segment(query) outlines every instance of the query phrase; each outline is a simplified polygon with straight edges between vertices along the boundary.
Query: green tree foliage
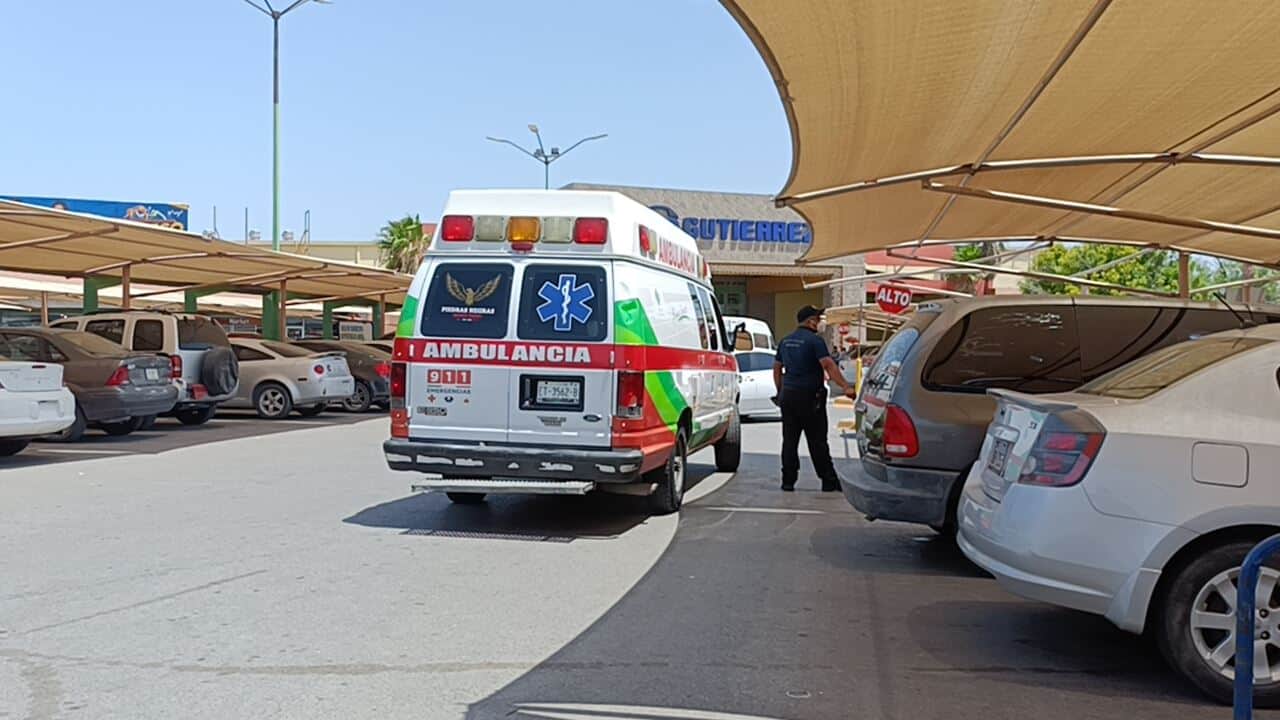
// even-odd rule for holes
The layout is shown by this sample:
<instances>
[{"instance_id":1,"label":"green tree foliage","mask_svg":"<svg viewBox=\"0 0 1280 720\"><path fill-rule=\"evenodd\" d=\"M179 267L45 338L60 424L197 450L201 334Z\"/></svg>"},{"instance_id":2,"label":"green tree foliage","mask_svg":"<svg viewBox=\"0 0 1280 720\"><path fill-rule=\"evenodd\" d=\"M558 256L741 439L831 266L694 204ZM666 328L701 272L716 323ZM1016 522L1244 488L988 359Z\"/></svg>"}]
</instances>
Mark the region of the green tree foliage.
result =
<instances>
[{"instance_id":1,"label":"green tree foliage","mask_svg":"<svg viewBox=\"0 0 1280 720\"><path fill-rule=\"evenodd\" d=\"M1159 290L1176 294L1178 288L1178 265L1176 253L1168 252L1153 252L1136 259L1089 275L1088 279L1129 287ZM1140 249L1135 247L1097 244L1055 245L1040 252L1032 262L1032 270L1053 274L1068 276L1138 253ZM1080 286L1063 282L1034 279L1027 279L1019 285L1024 293L1040 294L1079 295L1081 290ZM1200 263L1191 263L1191 288L1207 284L1208 272ZM1118 295L1120 291L1091 288L1088 293L1098 295Z\"/></svg>"},{"instance_id":2,"label":"green tree foliage","mask_svg":"<svg viewBox=\"0 0 1280 720\"><path fill-rule=\"evenodd\" d=\"M411 274L416 272L430 239L424 236L422 223L417 215L407 215L400 219L390 221L379 230L378 241L382 264L387 268L401 272Z\"/></svg>"}]
</instances>

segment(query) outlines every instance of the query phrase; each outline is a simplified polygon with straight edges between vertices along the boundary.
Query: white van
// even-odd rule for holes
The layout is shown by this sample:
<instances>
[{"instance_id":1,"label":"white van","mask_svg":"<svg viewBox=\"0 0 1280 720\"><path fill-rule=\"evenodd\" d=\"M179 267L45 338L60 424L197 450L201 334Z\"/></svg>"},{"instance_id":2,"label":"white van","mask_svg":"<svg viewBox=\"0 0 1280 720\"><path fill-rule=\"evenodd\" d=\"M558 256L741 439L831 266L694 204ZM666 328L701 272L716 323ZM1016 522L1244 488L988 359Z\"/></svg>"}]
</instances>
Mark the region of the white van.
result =
<instances>
[{"instance_id":1,"label":"white van","mask_svg":"<svg viewBox=\"0 0 1280 720\"><path fill-rule=\"evenodd\" d=\"M776 351L776 346L771 329L765 321L759 319L739 316L726 316L724 320L726 328L734 342L734 349L740 351L750 351L754 350L769 351Z\"/></svg>"},{"instance_id":2,"label":"white van","mask_svg":"<svg viewBox=\"0 0 1280 720\"><path fill-rule=\"evenodd\" d=\"M705 263L694 240L657 213L617 193L594 191L453 191L402 312L393 354L391 438L383 445L390 468L431 474L414 489L445 491L455 503L480 503L487 493L582 494L597 488L649 494L656 512L674 512L682 502L687 454L714 445L718 470L736 471L740 456L736 368Z\"/></svg>"}]
</instances>

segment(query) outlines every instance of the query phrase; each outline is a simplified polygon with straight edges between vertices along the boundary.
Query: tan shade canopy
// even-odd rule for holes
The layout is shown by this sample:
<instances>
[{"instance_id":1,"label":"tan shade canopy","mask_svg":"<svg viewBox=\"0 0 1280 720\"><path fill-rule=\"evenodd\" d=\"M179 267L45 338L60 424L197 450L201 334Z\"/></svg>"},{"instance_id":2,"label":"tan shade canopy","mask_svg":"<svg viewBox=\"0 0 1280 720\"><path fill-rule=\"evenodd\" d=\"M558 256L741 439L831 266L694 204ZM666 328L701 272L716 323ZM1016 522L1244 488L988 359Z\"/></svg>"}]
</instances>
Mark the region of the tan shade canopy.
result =
<instances>
[{"instance_id":1,"label":"tan shade canopy","mask_svg":"<svg viewBox=\"0 0 1280 720\"><path fill-rule=\"evenodd\" d=\"M0 269L73 277L121 277L127 266L131 282L166 286L172 289L217 288L249 292L277 290L283 280L288 292L320 299L384 298L387 303L402 304L412 277L386 270L272 251L159 227L0 200Z\"/></svg>"},{"instance_id":2,"label":"tan shade canopy","mask_svg":"<svg viewBox=\"0 0 1280 720\"><path fill-rule=\"evenodd\" d=\"M794 166L779 199L802 213L814 226L808 262L926 239L998 239L1026 236L1144 244L1273 264L1280 262L1280 6L1272 0L1234 0L1225 4L1200 0L965 0L804 0L722 0L758 48L779 90L791 126Z\"/></svg>"}]
</instances>

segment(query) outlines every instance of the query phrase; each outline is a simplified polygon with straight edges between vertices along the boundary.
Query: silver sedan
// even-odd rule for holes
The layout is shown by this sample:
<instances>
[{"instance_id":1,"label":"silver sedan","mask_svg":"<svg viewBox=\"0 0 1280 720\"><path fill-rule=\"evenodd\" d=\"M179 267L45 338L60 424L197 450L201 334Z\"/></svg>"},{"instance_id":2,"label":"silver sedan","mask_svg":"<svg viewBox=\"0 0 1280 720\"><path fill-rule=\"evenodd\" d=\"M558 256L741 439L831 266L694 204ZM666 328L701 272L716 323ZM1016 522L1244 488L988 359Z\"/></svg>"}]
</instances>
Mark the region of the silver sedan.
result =
<instances>
[{"instance_id":1,"label":"silver sedan","mask_svg":"<svg viewBox=\"0 0 1280 720\"><path fill-rule=\"evenodd\" d=\"M330 402L340 401L350 397L356 387L344 355L338 352L317 352L288 343L252 338L231 338L233 349L240 363L240 381L236 396L223 405L228 408L237 407L253 408L262 418L277 419L287 417L293 410L306 417L319 415Z\"/></svg>"}]
</instances>

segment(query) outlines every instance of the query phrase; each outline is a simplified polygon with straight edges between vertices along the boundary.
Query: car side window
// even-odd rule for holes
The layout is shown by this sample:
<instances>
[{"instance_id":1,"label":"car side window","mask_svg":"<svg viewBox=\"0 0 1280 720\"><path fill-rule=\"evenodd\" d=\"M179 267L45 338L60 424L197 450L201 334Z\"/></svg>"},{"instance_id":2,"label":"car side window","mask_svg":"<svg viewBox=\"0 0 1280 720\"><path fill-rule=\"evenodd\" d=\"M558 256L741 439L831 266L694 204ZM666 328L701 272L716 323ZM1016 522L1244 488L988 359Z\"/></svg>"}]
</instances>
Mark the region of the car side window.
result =
<instances>
[{"instance_id":1,"label":"car side window","mask_svg":"<svg viewBox=\"0 0 1280 720\"><path fill-rule=\"evenodd\" d=\"M164 347L164 325L160 320L146 319L140 319L135 321L133 329L132 349L139 351L162 351Z\"/></svg>"},{"instance_id":2,"label":"car side window","mask_svg":"<svg viewBox=\"0 0 1280 720\"><path fill-rule=\"evenodd\" d=\"M48 326L52 328L74 330L78 328L78 321L74 320L65 320L52 323Z\"/></svg>"},{"instance_id":3,"label":"car side window","mask_svg":"<svg viewBox=\"0 0 1280 720\"><path fill-rule=\"evenodd\" d=\"M123 345L124 337L124 328L125 324L123 319L119 319L111 320L104 319L100 320L93 320L86 323L85 327L85 331L99 336L116 343Z\"/></svg>"},{"instance_id":4,"label":"car side window","mask_svg":"<svg viewBox=\"0 0 1280 720\"><path fill-rule=\"evenodd\" d=\"M1082 305L1076 308L1081 346L1082 370L1084 381L1090 381L1148 354L1180 342L1240 326L1238 320L1227 310L1188 309L1179 307Z\"/></svg>"},{"instance_id":5,"label":"car side window","mask_svg":"<svg viewBox=\"0 0 1280 720\"><path fill-rule=\"evenodd\" d=\"M238 345L233 345L233 351L238 360L242 362L249 362L272 359L270 355L250 347Z\"/></svg>"}]
</instances>

